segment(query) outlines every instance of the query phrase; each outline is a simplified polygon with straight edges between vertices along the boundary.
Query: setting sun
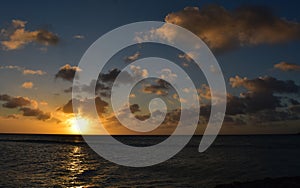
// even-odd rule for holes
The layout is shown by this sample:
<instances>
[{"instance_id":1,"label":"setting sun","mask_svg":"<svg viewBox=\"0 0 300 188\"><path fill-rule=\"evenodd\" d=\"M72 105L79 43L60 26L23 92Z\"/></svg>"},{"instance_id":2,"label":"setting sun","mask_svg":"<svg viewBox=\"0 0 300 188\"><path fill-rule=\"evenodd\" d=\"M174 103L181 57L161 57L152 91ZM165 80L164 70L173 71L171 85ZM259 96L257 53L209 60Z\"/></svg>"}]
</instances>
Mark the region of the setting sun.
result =
<instances>
[{"instance_id":1,"label":"setting sun","mask_svg":"<svg viewBox=\"0 0 300 188\"><path fill-rule=\"evenodd\" d=\"M89 129L88 128L88 127L90 123L89 124L89 120L82 117L73 117L67 120L66 121L67 124L70 125L70 130L72 134L78 134L83 132Z\"/></svg>"}]
</instances>

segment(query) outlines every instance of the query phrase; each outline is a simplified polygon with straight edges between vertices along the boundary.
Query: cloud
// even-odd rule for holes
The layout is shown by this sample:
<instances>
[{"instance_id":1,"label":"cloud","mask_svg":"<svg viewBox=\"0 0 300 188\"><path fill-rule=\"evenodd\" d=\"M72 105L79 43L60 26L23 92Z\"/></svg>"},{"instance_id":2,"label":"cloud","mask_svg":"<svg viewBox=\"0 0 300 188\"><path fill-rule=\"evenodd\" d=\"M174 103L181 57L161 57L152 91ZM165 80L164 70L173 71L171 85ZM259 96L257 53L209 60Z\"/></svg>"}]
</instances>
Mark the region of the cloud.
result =
<instances>
[{"instance_id":1,"label":"cloud","mask_svg":"<svg viewBox=\"0 0 300 188\"><path fill-rule=\"evenodd\" d=\"M32 88L34 84L31 82L25 82L22 84L22 88L29 89L31 89Z\"/></svg>"},{"instance_id":2,"label":"cloud","mask_svg":"<svg viewBox=\"0 0 300 188\"><path fill-rule=\"evenodd\" d=\"M74 113L73 104L76 104L77 107L81 108L82 112L80 113L88 113L91 107L92 109L95 103L96 105L96 109L98 113L100 116L105 112L106 112L106 108L108 107L108 103L103 100L99 97L97 97L93 100L94 99L86 99L82 101L81 101L77 99L73 99L69 100L66 104L59 108L57 109L62 111L65 113ZM76 109L75 113L79 113L79 109Z\"/></svg>"},{"instance_id":3,"label":"cloud","mask_svg":"<svg viewBox=\"0 0 300 188\"><path fill-rule=\"evenodd\" d=\"M64 105L57 110L61 110L65 113L73 113L73 102L79 102L79 101L75 99L72 99L70 100Z\"/></svg>"},{"instance_id":4,"label":"cloud","mask_svg":"<svg viewBox=\"0 0 300 188\"><path fill-rule=\"evenodd\" d=\"M195 52L187 52L189 53L180 54L177 56L181 59L183 59L189 62L190 62L197 57L197 53L196 55Z\"/></svg>"},{"instance_id":5,"label":"cloud","mask_svg":"<svg viewBox=\"0 0 300 188\"><path fill-rule=\"evenodd\" d=\"M38 104L45 106L47 106L49 104L45 101L40 101L40 103Z\"/></svg>"},{"instance_id":6,"label":"cloud","mask_svg":"<svg viewBox=\"0 0 300 188\"><path fill-rule=\"evenodd\" d=\"M242 87L246 88L248 91L241 93L239 97L229 95L228 98L227 109L227 113L231 115L240 114L253 113L264 110L275 110L279 107L284 107L282 103L283 97L277 94L297 94L300 90L300 86L296 85L293 81L289 80L286 81L278 80L275 78L266 76L257 78L251 80L247 78L242 78L238 76L230 78L230 83L233 88ZM286 95L285 98L289 98Z\"/></svg>"},{"instance_id":7,"label":"cloud","mask_svg":"<svg viewBox=\"0 0 300 188\"><path fill-rule=\"evenodd\" d=\"M65 94L66 93L71 93L72 91L72 87L70 87L68 88L63 90Z\"/></svg>"},{"instance_id":8,"label":"cloud","mask_svg":"<svg viewBox=\"0 0 300 188\"><path fill-rule=\"evenodd\" d=\"M0 66L0 69L14 69L19 71L23 70L23 68L19 66L12 65L8 65L6 66Z\"/></svg>"},{"instance_id":9,"label":"cloud","mask_svg":"<svg viewBox=\"0 0 300 188\"><path fill-rule=\"evenodd\" d=\"M131 105L130 106L130 111L133 113L141 111L139 105L137 104L133 104Z\"/></svg>"},{"instance_id":10,"label":"cloud","mask_svg":"<svg viewBox=\"0 0 300 188\"><path fill-rule=\"evenodd\" d=\"M149 74L147 69L144 69L139 66L132 65L131 64L130 69L133 74L132 76L136 78L144 78L148 77Z\"/></svg>"},{"instance_id":11,"label":"cloud","mask_svg":"<svg viewBox=\"0 0 300 188\"><path fill-rule=\"evenodd\" d=\"M68 64L67 64L63 66L59 69L59 70L57 74L56 73L55 78L60 78L64 80L72 82L75 76L76 71L81 71L81 69L76 66L72 66Z\"/></svg>"},{"instance_id":12,"label":"cloud","mask_svg":"<svg viewBox=\"0 0 300 188\"><path fill-rule=\"evenodd\" d=\"M43 75L47 73L41 70L35 70L25 69L24 71L23 69L23 74L26 75Z\"/></svg>"},{"instance_id":13,"label":"cloud","mask_svg":"<svg viewBox=\"0 0 300 188\"><path fill-rule=\"evenodd\" d=\"M43 75L47 73L41 70L35 70L27 69L23 67L12 65L7 65L5 66L0 66L0 69L7 69L16 70L21 72L25 75Z\"/></svg>"},{"instance_id":14,"label":"cloud","mask_svg":"<svg viewBox=\"0 0 300 188\"><path fill-rule=\"evenodd\" d=\"M288 63L286 62L281 62L279 63L274 65L274 68L277 69L287 72L290 71L300 71L300 65Z\"/></svg>"},{"instance_id":15,"label":"cloud","mask_svg":"<svg viewBox=\"0 0 300 188\"><path fill-rule=\"evenodd\" d=\"M13 97L6 94L2 94L4 95L0 95L0 101L5 101L5 103L1 105L6 108L16 108L26 106L37 106L37 102L34 100L28 99L30 98L22 97Z\"/></svg>"},{"instance_id":16,"label":"cloud","mask_svg":"<svg viewBox=\"0 0 300 188\"><path fill-rule=\"evenodd\" d=\"M160 74L160 78L162 79L166 79L164 80L169 79L170 81L174 81L177 77L177 74L173 73L170 69L166 68L164 69L163 69L159 72Z\"/></svg>"},{"instance_id":17,"label":"cloud","mask_svg":"<svg viewBox=\"0 0 300 188\"><path fill-rule=\"evenodd\" d=\"M165 18L165 22L179 25L189 30L194 33L207 43L210 48L214 50L221 51L229 50L234 48L251 45L268 44L273 44L286 42L300 39L300 27L299 23L286 20L287 19L280 18L273 14L271 10L266 7L258 6L246 6L240 7L231 11L217 5L208 5L210 6L205 6L200 9L197 7L187 7L180 11L168 14ZM170 41L174 40L177 37L175 33L171 31L165 25L157 30L157 34Z\"/></svg>"},{"instance_id":18,"label":"cloud","mask_svg":"<svg viewBox=\"0 0 300 188\"><path fill-rule=\"evenodd\" d=\"M100 76L99 75L101 81L106 82L114 82L114 81L120 73L122 71L116 68L114 69L109 70L109 72L107 73L101 73Z\"/></svg>"},{"instance_id":19,"label":"cloud","mask_svg":"<svg viewBox=\"0 0 300 188\"><path fill-rule=\"evenodd\" d=\"M23 108L18 109L23 112L23 116L31 116L36 118L36 119L44 121L50 119L51 117L50 113L46 113L42 111L39 109L34 109L26 107L21 107Z\"/></svg>"},{"instance_id":20,"label":"cloud","mask_svg":"<svg viewBox=\"0 0 300 188\"><path fill-rule=\"evenodd\" d=\"M132 62L136 60L140 57L140 52L136 52L136 53L130 56L124 57L124 61L127 62Z\"/></svg>"},{"instance_id":21,"label":"cloud","mask_svg":"<svg viewBox=\"0 0 300 188\"><path fill-rule=\"evenodd\" d=\"M240 87L244 87L249 90L253 92L266 92L271 91L269 92L284 93L296 93L300 91L300 87L293 82L295 81L289 80L286 81L278 80L275 78L267 76L263 77L261 77L250 80L246 77L242 78L238 76L230 78L230 83L233 88Z\"/></svg>"},{"instance_id":22,"label":"cloud","mask_svg":"<svg viewBox=\"0 0 300 188\"><path fill-rule=\"evenodd\" d=\"M131 98L135 98L137 96L133 93L132 93L128 96Z\"/></svg>"},{"instance_id":23,"label":"cloud","mask_svg":"<svg viewBox=\"0 0 300 188\"><path fill-rule=\"evenodd\" d=\"M114 82L117 77L120 76L120 81L123 85L124 84L131 82L133 79L133 77L126 71L121 72L119 69L115 68L110 70L106 73L100 73L100 74L97 80L92 80L90 84L88 85L84 85L80 88L78 88L82 90L81 91L89 93L94 93L98 94L103 97L109 97L111 94L111 89ZM91 87L94 86L96 87ZM66 89L65 92L67 91Z\"/></svg>"},{"instance_id":24,"label":"cloud","mask_svg":"<svg viewBox=\"0 0 300 188\"><path fill-rule=\"evenodd\" d=\"M86 37L82 35L74 35L73 38L76 39L84 39Z\"/></svg>"},{"instance_id":25,"label":"cloud","mask_svg":"<svg viewBox=\"0 0 300 188\"><path fill-rule=\"evenodd\" d=\"M160 95L165 96L169 94L169 91L168 91L171 87L171 85L167 82L161 79L157 79L156 78L155 83L151 84L145 84L143 88L142 87L142 92L144 93Z\"/></svg>"},{"instance_id":26,"label":"cloud","mask_svg":"<svg viewBox=\"0 0 300 188\"><path fill-rule=\"evenodd\" d=\"M51 32L44 29L37 30L33 31L26 31L25 27L27 23L26 21L18 20L12 20L11 28L6 29L2 29L1 38L4 38L1 42L2 46L7 50L14 50L19 49L21 48L27 44L34 42L47 46L57 44L59 40L59 37L55 34Z\"/></svg>"},{"instance_id":27,"label":"cloud","mask_svg":"<svg viewBox=\"0 0 300 188\"><path fill-rule=\"evenodd\" d=\"M125 84L125 85L138 79L143 78L148 76L148 72L146 69L142 69L140 66L136 66L132 65L131 64L129 72L125 71L121 72L122 71L116 68L110 70L106 73L100 73L100 74L97 80L92 80L90 84L89 85L85 85L80 88L83 91L89 93L94 93L98 94L103 97L108 97L111 95L111 91L112 85L113 85L116 78L119 77L119 83L115 85L118 86L118 84ZM95 88L93 87L91 86L95 86Z\"/></svg>"},{"instance_id":28,"label":"cloud","mask_svg":"<svg viewBox=\"0 0 300 188\"><path fill-rule=\"evenodd\" d=\"M294 105L290 107L290 109L292 112L300 114L300 105Z\"/></svg>"}]
</instances>

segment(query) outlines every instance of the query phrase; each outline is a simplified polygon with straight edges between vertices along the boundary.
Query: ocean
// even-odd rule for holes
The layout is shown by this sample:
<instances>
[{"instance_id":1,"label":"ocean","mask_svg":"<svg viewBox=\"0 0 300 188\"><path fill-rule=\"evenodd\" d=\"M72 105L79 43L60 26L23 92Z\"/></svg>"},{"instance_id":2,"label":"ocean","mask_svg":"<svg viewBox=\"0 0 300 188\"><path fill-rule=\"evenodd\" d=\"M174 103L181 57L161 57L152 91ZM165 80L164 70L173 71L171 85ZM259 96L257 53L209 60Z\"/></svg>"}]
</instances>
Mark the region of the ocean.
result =
<instances>
[{"instance_id":1,"label":"ocean","mask_svg":"<svg viewBox=\"0 0 300 188\"><path fill-rule=\"evenodd\" d=\"M211 188L217 185L237 181L249 181L271 177L270 178L300 176L300 135L266 135L244 136L218 136L215 142L208 150L203 153L198 153L198 146L202 136L194 136L186 147L180 152L172 158L160 164L148 167L138 168L120 166L110 162L97 155L83 140L81 136L75 135L22 135L0 134L0 187L196 187ZM151 145L159 142L167 138L163 136L116 136L116 138L130 145Z\"/></svg>"}]
</instances>

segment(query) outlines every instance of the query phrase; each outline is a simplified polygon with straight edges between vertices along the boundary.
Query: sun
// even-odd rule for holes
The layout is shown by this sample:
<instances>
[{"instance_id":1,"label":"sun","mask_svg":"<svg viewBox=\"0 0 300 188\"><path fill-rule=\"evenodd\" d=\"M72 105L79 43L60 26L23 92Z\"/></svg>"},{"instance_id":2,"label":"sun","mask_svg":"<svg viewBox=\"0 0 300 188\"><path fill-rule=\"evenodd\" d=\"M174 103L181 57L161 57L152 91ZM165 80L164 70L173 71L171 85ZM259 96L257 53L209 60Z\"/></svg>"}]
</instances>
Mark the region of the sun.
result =
<instances>
[{"instance_id":1,"label":"sun","mask_svg":"<svg viewBox=\"0 0 300 188\"><path fill-rule=\"evenodd\" d=\"M67 119L66 122L70 127L71 130L70 131L74 134L78 134L83 132L87 130L89 125L90 124L88 119L81 117L74 117Z\"/></svg>"}]
</instances>

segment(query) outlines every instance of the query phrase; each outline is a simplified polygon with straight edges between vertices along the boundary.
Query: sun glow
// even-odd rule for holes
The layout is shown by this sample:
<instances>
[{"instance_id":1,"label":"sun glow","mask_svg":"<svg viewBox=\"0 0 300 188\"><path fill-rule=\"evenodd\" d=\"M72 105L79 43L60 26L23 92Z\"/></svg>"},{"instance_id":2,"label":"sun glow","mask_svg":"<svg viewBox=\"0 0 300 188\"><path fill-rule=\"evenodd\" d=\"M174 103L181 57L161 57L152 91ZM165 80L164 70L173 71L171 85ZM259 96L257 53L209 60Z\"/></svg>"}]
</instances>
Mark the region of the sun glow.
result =
<instances>
[{"instance_id":1,"label":"sun glow","mask_svg":"<svg viewBox=\"0 0 300 188\"><path fill-rule=\"evenodd\" d=\"M70 124L70 129L73 134L79 134L84 132L88 130L88 127L90 123L88 119L81 117L73 117L71 118L66 120L66 122L69 126Z\"/></svg>"}]
</instances>

